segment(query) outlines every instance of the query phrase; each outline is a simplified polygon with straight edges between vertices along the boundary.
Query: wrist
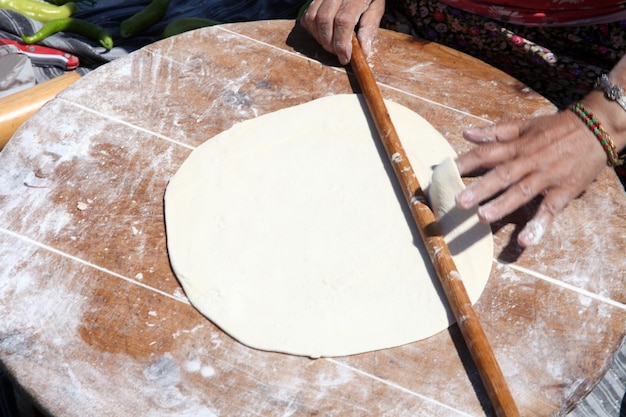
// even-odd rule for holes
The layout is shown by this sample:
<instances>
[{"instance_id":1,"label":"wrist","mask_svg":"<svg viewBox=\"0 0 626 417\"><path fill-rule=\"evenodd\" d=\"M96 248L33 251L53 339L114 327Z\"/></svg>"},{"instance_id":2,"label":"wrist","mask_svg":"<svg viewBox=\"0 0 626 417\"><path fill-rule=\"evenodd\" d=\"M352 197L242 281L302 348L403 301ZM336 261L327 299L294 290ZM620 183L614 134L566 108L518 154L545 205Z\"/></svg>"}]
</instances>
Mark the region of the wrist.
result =
<instances>
[{"instance_id":1,"label":"wrist","mask_svg":"<svg viewBox=\"0 0 626 417\"><path fill-rule=\"evenodd\" d=\"M587 106L592 109L593 113L604 129L609 133L617 151L620 152L626 148L626 110L619 105L621 104L607 98L604 91L594 90L587 95L582 101Z\"/></svg>"}]
</instances>

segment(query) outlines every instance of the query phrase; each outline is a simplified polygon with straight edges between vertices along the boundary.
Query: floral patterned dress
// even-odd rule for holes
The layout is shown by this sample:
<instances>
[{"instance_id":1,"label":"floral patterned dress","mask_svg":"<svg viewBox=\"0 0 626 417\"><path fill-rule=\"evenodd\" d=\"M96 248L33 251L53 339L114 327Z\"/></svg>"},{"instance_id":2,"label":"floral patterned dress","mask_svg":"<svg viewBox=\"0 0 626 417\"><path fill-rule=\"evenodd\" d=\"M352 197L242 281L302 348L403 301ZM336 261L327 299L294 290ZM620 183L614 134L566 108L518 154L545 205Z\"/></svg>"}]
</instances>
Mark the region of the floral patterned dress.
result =
<instances>
[{"instance_id":1,"label":"floral patterned dress","mask_svg":"<svg viewBox=\"0 0 626 417\"><path fill-rule=\"evenodd\" d=\"M478 15L519 25L539 25L543 26L566 25L575 25L579 26L593 24L612 22L618 20L626 19L625 1L607 0L501 0L495 2L477 0L442 0L441 2L462 10Z\"/></svg>"},{"instance_id":2,"label":"floral patterned dress","mask_svg":"<svg viewBox=\"0 0 626 417\"><path fill-rule=\"evenodd\" d=\"M570 24L581 22L579 13L585 15L586 20L606 20L606 12L615 18L626 10L626 1L621 2L596 0L525 0L524 4L545 4L544 13L538 6L531 18L531 24L521 24L523 17L528 17L530 6L524 9L488 9L484 1L450 0L443 2L432 0L388 0L387 10L383 19L382 27L415 35L420 38L438 42L478 58L506 72L541 94L560 108L564 108L585 95L592 89L597 78L611 69L626 51L626 18L607 23ZM569 10L577 10L569 14L569 24L565 25L558 13L547 13L548 7L553 3L563 5L569 5ZM583 5L605 6L605 14L595 16ZM626 169L622 166L615 168L622 183L626 185ZM552 24L538 26L538 12L551 20ZM445 3L452 3L465 9L453 7ZM484 16L464 9L480 11ZM508 0L500 0L500 5Z\"/></svg>"}]
</instances>

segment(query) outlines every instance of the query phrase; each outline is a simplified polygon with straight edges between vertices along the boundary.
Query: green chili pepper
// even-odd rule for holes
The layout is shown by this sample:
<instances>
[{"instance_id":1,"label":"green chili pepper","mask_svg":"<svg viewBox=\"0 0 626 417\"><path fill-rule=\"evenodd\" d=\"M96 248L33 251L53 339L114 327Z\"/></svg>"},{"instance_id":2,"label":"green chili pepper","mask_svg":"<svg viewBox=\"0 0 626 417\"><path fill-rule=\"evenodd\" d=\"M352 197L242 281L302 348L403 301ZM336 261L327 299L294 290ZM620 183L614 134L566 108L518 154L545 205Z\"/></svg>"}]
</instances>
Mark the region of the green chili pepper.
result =
<instances>
[{"instance_id":1,"label":"green chili pepper","mask_svg":"<svg viewBox=\"0 0 626 417\"><path fill-rule=\"evenodd\" d=\"M135 35L147 29L164 18L167 11L169 0L152 0L144 9L125 20L120 23L120 34L122 38L127 38Z\"/></svg>"},{"instance_id":2,"label":"green chili pepper","mask_svg":"<svg viewBox=\"0 0 626 417\"><path fill-rule=\"evenodd\" d=\"M74 11L76 5L72 2L69 2L61 6L58 6L36 0L0 0L0 8L8 9L19 13L25 16L41 22L48 22L56 19L70 17Z\"/></svg>"},{"instance_id":3,"label":"green chili pepper","mask_svg":"<svg viewBox=\"0 0 626 417\"><path fill-rule=\"evenodd\" d=\"M185 32L203 27L218 25L222 23L214 20L202 18L189 17L187 18L181 18L171 22L165 28L161 37L165 38Z\"/></svg>"},{"instance_id":4,"label":"green chili pepper","mask_svg":"<svg viewBox=\"0 0 626 417\"><path fill-rule=\"evenodd\" d=\"M96 24L78 18L66 17L68 18L57 19L46 23L34 34L30 36L22 35L22 39L25 43L30 44L37 43L49 36L58 32L71 32L81 35L98 42L106 49L111 49L113 46L113 41L108 31Z\"/></svg>"}]
</instances>

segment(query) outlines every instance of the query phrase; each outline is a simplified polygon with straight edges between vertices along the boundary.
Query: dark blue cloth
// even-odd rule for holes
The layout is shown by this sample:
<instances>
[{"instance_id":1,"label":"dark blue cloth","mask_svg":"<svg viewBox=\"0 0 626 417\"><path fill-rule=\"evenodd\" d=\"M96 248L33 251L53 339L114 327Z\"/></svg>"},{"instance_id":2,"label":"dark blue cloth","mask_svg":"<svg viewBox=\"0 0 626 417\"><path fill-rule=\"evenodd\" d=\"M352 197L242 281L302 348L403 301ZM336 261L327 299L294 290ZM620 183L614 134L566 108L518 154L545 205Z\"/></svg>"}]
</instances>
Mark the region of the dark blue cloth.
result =
<instances>
[{"instance_id":1,"label":"dark blue cloth","mask_svg":"<svg viewBox=\"0 0 626 417\"><path fill-rule=\"evenodd\" d=\"M77 3L77 9L73 16L97 24L109 30L114 40L114 49L107 51L95 42L72 33L58 33L44 40L40 44L63 50L79 57L81 63L78 72L83 74L100 65L125 55L148 44L160 40L163 30L168 23L183 17L201 17L227 23L261 20L286 19L294 19L305 0L170 0L167 13L163 19L145 32L127 39L122 39L119 34L120 23L148 5L151 0L84 0ZM17 13L0 8L0 36L18 40L21 34L31 35L41 27L41 23L24 17ZM35 68L35 73L38 83L64 73L61 68Z\"/></svg>"}]
</instances>

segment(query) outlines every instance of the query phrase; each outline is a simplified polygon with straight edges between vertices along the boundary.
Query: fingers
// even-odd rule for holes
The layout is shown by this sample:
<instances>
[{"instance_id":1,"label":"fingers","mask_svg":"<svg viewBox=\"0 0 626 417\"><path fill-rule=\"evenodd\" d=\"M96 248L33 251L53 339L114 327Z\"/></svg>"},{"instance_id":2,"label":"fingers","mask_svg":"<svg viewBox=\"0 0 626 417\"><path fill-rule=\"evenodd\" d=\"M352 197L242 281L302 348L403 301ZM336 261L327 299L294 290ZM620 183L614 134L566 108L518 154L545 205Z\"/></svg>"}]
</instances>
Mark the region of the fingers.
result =
<instances>
[{"instance_id":1,"label":"fingers","mask_svg":"<svg viewBox=\"0 0 626 417\"><path fill-rule=\"evenodd\" d=\"M385 6L385 0L374 0L365 11L362 15L359 22L358 39L365 55L367 56L371 53L373 41L378 31L383 14L384 16Z\"/></svg>"},{"instance_id":2,"label":"fingers","mask_svg":"<svg viewBox=\"0 0 626 417\"><path fill-rule=\"evenodd\" d=\"M513 140L520 137L526 126L526 122L505 122L495 125L490 125L486 127L468 129L462 133L465 139L475 143L496 142L505 142Z\"/></svg>"},{"instance_id":3,"label":"fingers","mask_svg":"<svg viewBox=\"0 0 626 417\"><path fill-rule=\"evenodd\" d=\"M526 225L522 231L518 236L518 244L522 247L529 247L538 244L557 214L563 210L571 200L575 198L576 194L572 194L571 190L563 189L555 189L547 192L535 216Z\"/></svg>"},{"instance_id":4,"label":"fingers","mask_svg":"<svg viewBox=\"0 0 626 417\"><path fill-rule=\"evenodd\" d=\"M378 30L378 27L361 27L358 31L357 36L363 52L366 57L369 56L372 50L372 44ZM352 47L350 44L350 50L349 52L351 57L351 51Z\"/></svg>"},{"instance_id":5,"label":"fingers","mask_svg":"<svg viewBox=\"0 0 626 417\"><path fill-rule=\"evenodd\" d=\"M456 161L457 167L461 175L466 175L481 169L489 169L511 160L518 154L515 145L492 143L487 143L473 149L470 151L459 156ZM506 169L501 169L498 173L504 180L511 168L507 167Z\"/></svg>"},{"instance_id":6,"label":"fingers","mask_svg":"<svg viewBox=\"0 0 626 417\"><path fill-rule=\"evenodd\" d=\"M530 201L536 196L552 185L550 175L544 175L544 171L535 165L533 161L523 159L501 164L497 166L489 172L479 181L474 182L456 195L457 206L466 209L475 206L501 191L506 190L503 194L479 207L478 212L479 219L483 222L490 223L500 219Z\"/></svg>"},{"instance_id":7,"label":"fingers","mask_svg":"<svg viewBox=\"0 0 626 417\"><path fill-rule=\"evenodd\" d=\"M501 142L484 143L458 158L457 162L460 171L465 173L474 171L479 168L491 169L480 180L474 182L456 195L456 202L459 207L465 209L478 205L501 192L501 195L481 205L478 210L479 219L484 222L489 223L499 220L530 201L536 196L553 187L560 186L558 177L552 175L548 170L564 171L569 168L559 168L560 162L542 149L544 142L538 146L531 146L525 142L515 141L519 131L517 127L510 125L501 130L489 128L488 134L494 134L493 139ZM533 148L534 152L524 153ZM536 156L542 154L542 159Z\"/></svg>"},{"instance_id":8,"label":"fingers","mask_svg":"<svg viewBox=\"0 0 626 417\"><path fill-rule=\"evenodd\" d=\"M463 175L482 168L490 170L458 194L455 201L461 209L483 204L478 208L478 215L481 221L491 223L511 213L539 195L544 195L537 213L518 236L518 242L523 248L538 243L557 213L586 188L606 165L605 157L592 134L570 112L561 112L550 116L534 118L524 122L504 123L481 129L472 129L464 132L465 138L479 145L457 158L457 166Z\"/></svg>"},{"instance_id":9,"label":"fingers","mask_svg":"<svg viewBox=\"0 0 626 417\"><path fill-rule=\"evenodd\" d=\"M313 0L303 17L301 23L311 34L324 49L330 52L335 53L333 42L333 31L334 19L341 5L342 0Z\"/></svg>"},{"instance_id":10,"label":"fingers","mask_svg":"<svg viewBox=\"0 0 626 417\"><path fill-rule=\"evenodd\" d=\"M487 169L492 168L503 162L507 161L516 156L516 151L515 144L508 146L505 144L513 142L521 137L526 127L526 122L507 122L480 128L469 129L463 132L464 138L469 141L480 145L471 151L460 156L457 160L457 166L461 175L466 175L479 169Z\"/></svg>"},{"instance_id":11,"label":"fingers","mask_svg":"<svg viewBox=\"0 0 626 417\"><path fill-rule=\"evenodd\" d=\"M372 41L376 33L384 12L384 0L314 0L308 8L301 21L302 25L306 28L325 50L336 54L341 64L347 64L350 60L352 49L351 40L355 27L359 22L359 40L366 55L370 53Z\"/></svg>"},{"instance_id":12,"label":"fingers","mask_svg":"<svg viewBox=\"0 0 626 417\"><path fill-rule=\"evenodd\" d=\"M483 222L490 223L498 220L509 214L530 201L536 196L543 193L544 197L533 219L528 222L518 237L518 243L523 247L528 247L538 243L556 215L566 207L569 202L577 196L579 192L577 188L558 186L549 181L549 176L529 169L530 174L511 186L500 196L479 207L478 212L479 219ZM483 188L482 183L489 178L484 178L482 182L476 182L468 187L475 196L479 196L483 193L491 196L493 190L501 190L496 186ZM472 190L473 185L481 185L481 189L477 191Z\"/></svg>"},{"instance_id":13,"label":"fingers","mask_svg":"<svg viewBox=\"0 0 626 417\"><path fill-rule=\"evenodd\" d=\"M367 10L370 3L359 0L354 1L347 1L342 4L335 17L333 29L333 37L332 41L335 53L341 64L346 64L351 60L352 46L351 39L357 24L362 14ZM361 43L362 47L365 44Z\"/></svg>"}]
</instances>

